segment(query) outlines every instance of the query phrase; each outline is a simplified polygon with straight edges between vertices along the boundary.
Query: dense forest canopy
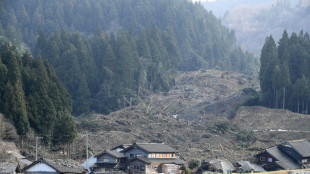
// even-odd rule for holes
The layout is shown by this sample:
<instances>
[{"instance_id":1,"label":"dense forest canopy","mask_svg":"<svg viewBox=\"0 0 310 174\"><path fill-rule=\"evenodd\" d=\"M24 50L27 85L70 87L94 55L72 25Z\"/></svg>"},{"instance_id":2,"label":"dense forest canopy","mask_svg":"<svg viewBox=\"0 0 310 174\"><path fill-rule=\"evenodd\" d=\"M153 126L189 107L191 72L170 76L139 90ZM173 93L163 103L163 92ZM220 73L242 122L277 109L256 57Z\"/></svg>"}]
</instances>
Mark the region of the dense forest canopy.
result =
<instances>
[{"instance_id":1,"label":"dense forest canopy","mask_svg":"<svg viewBox=\"0 0 310 174\"><path fill-rule=\"evenodd\" d=\"M195 3L185 0L104 0L100 1L84 0L55 1L35 0L20 0L16 1L4 0L0 2L0 43L8 40L22 48L29 48L32 54L47 59L52 65L56 73L65 85L73 100L73 114L77 115L92 111L107 113L121 108L129 104L137 103L146 91L168 91L174 84L174 76L177 71L182 71L212 68L235 71L251 75L255 73L258 64L253 55L236 46L236 40L234 32L223 26L220 21L210 12L206 11L200 3Z\"/></svg>"},{"instance_id":2,"label":"dense forest canopy","mask_svg":"<svg viewBox=\"0 0 310 174\"><path fill-rule=\"evenodd\" d=\"M309 34L302 31L298 34L293 32L290 37L285 30L282 37L279 41L278 46L272 36L267 37L261 52L261 65L259 77L260 77L260 83L262 94L262 104L269 107L276 108L285 108L299 113L303 113L307 114L310 106L310 80L309 82L310 74L310 39Z\"/></svg>"},{"instance_id":3,"label":"dense forest canopy","mask_svg":"<svg viewBox=\"0 0 310 174\"><path fill-rule=\"evenodd\" d=\"M16 48L8 43L2 45L0 52L0 110L15 126L19 135L25 135L32 129L38 134L44 137L44 142L52 142L55 144L71 142L76 137L76 131L75 124L71 115L71 100L69 94L63 85L50 64L39 57L35 59L27 52L21 55L18 53Z\"/></svg>"}]
</instances>

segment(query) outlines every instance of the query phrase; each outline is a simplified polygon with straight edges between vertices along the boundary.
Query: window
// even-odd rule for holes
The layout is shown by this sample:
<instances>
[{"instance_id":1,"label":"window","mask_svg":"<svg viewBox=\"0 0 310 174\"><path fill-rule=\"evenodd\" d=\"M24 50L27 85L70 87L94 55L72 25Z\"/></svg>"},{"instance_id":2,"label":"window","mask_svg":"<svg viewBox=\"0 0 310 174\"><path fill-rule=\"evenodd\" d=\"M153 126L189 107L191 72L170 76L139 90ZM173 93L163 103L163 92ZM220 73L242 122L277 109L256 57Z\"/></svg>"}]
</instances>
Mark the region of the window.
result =
<instances>
[{"instance_id":1,"label":"window","mask_svg":"<svg viewBox=\"0 0 310 174\"><path fill-rule=\"evenodd\" d=\"M140 166L140 170L143 171L145 170L145 166Z\"/></svg>"},{"instance_id":2,"label":"window","mask_svg":"<svg viewBox=\"0 0 310 174\"><path fill-rule=\"evenodd\" d=\"M159 154L156 154L155 157L158 158L159 158Z\"/></svg>"},{"instance_id":3,"label":"window","mask_svg":"<svg viewBox=\"0 0 310 174\"><path fill-rule=\"evenodd\" d=\"M272 158L268 158L268 162L273 162L273 159Z\"/></svg>"},{"instance_id":4,"label":"window","mask_svg":"<svg viewBox=\"0 0 310 174\"><path fill-rule=\"evenodd\" d=\"M104 158L103 161L104 162L109 162L109 159L108 158Z\"/></svg>"},{"instance_id":5,"label":"window","mask_svg":"<svg viewBox=\"0 0 310 174\"><path fill-rule=\"evenodd\" d=\"M134 166L134 169L140 169L140 166Z\"/></svg>"},{"instance_id":6,"label":"window","mask_svg":"<svg viewBox=\"0 0 310 174\"><path fill-rule=\"evenodd\" d=\"M130 154L130 158L133 158L134 156L134 154Z\"/></svg>"},{"instance_id":7,"label":"window","mask_svg":"<svg viewBox=\"0 0 310 174\"><path fill-rule=\"evenodd\" d=\"M265 161L265 157L262 157L261 155L260 160L261 161Z\"/></svg>"},{"instance_id":8,"label":"window","mask_svg":"<svg viewBox=\"0 0 310 174\"><path fill-rule=\"evenodd\" d=\"M163 158L166 158L167 156L167 154L163 154Z\"/></svg>"}]
</instances>

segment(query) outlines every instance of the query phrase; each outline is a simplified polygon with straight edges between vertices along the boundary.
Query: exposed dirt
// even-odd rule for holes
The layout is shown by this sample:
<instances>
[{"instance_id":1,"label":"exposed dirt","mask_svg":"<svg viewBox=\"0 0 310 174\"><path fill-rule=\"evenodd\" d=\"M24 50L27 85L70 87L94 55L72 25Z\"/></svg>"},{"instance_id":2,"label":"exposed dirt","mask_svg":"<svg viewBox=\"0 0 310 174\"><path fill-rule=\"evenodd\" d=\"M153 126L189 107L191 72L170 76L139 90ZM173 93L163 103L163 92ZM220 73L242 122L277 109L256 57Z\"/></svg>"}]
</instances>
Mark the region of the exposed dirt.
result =
<instances>
[{"instance_id":1,"label":"exposed dirt","mask_svg":"<svg viewBox=\"0 0 310 174\"><path fill-rule=\"evenodd\" d=\"M176 148L185 159L199 158L204 159L217 157L229 159L233 161L244 159L252 159L254 154L265 148L287 140L305 138L310 139L307 126L310 122L308 116L297 114L284 110L275 110L262 107L242 107L238 109L234 118L230 117L231 112L248 97L241 90L250 87L258 90L257 83L240 74L232 72L223 72L215 70L206 70L208 71L186 72L180 73L176 79L177 84L174 89L166 93L153 94L142 101L139 105L128 107L108 115L101 115L95 114L90 117L84 118L80 118L78 125L80 132L90 131L89 135L91 151L95 154L123 143L144 142L164 142ZM81 144L82 149L85 147Z\"/></svg>"},{"instance_id":2,"label":"exposed dirt","mask_svg":"<svg viewBox=\"0 0 310 174\"><path fill-rule=\"evenodd\" d=\"M70 156L76 160L81 160L85 159L86 131L89 138L89 153L95 154L118 145L136 142L163 142L177 149L181 155L187 160L195 158L205 159L212 158L224 158L233 161L245 159L249 160L253 159L253 155L264 148L269 147L281 142L289 140L306 138L310 141L310 127L308 126L310 122L310 116L298 114L285 110L278 110L261 107L241 107L237 110L234 109L247 98L246 94L242 92L244 88L253 88L258 90L257 81L248 81L251 79L241 74L230 72L223 72L215 70L206 70L208 71L186 72L180 73L176 78L176 85L173 89L166 93L151 94L140 102L138 106L131 106L107 115L93 114L86 116L76 118L79 134L77 140L65 149L70 148L71 152ZM45 150L44 146L40 144L39 151L39 155L48 158L56 158L63 157L65 154L59 151L53 152ZM28 156L33 157L34 148L32 140L28 147ZM231 117L233 111L235 113L234 117Z\"/></svg>"}]
</instances>

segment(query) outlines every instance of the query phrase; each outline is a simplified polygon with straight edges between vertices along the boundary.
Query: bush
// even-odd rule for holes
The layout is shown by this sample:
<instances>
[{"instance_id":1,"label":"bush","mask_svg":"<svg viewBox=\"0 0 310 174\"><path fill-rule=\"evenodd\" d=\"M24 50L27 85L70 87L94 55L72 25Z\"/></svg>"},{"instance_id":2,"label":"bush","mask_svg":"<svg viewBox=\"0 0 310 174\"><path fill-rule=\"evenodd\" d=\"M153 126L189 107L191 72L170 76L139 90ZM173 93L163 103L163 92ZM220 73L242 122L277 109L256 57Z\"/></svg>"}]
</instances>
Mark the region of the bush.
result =
<instances>
[{"instance_id":1,"label":"bush","mask_svg":"<svg viewBox=\"0 0 310 174\"><path fill-rule=\"evenodd\" d=\"M190 160L188 164L190 169L192 170L193 169L201 166L201 161L198 159L193 159L191 160Z\"/></svg>"}]
</instances>

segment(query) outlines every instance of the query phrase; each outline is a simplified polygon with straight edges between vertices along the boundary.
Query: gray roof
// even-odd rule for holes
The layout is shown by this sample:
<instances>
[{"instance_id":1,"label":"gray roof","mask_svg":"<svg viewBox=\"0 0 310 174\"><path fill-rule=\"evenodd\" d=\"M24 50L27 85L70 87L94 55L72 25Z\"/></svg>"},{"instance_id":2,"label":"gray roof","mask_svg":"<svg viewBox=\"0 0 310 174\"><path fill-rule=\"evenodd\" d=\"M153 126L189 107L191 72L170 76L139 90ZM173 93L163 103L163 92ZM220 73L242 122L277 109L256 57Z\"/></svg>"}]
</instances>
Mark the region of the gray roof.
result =
<instances>
[{"instance_id":1,"label":"gray roof","mask_svg":"<svg viewBox=\"0 0 310 174\"><path fill-rule=\"evenodd\" d=\"M262 167L255 164L251 163L248 161L238 161L238 163L241 167L239 168L244 172L254 171L255 172L265 172L265 171Z\"/></svg>"},{"instance_id":2,"label":"gray roof","mask_svg":"<svg viewBox=\"0 0 310 174\"><path fill-rule=\"evenodd\" d=\"M10 174L15 172L18 167L18 163L16 162L4 162L0 163L0 174Z\"/></svg>"},{"instance_id":3,"label":"gray roof","mask_svg":"<svg viewBox=\"0 0 310 174\"><path fill-rule=\"evenodd\" d=\"M178 158L148 158L141 156L139 156L135 158L130 161L139 160L143 162L148 164L152 163L163 164L177 164L179 165L187 163L183 160Z\"/></svg>"},{"instance_id":4,"label":"gray roof","mask_svg":"<svg viewBox=\"0 0 310 174\"><path fill-rule=\"evenodd\" d=\"M218 170L223 170L221 171L225 172L229 169L230 171L234 171L235 169L235 168L230 161L226 160L217 159L213 159L208 163L210 164L216 168Z\"/></svg>"},{"instance_id":5,"label":"gray roof","mask_svg":"<svg viewBox=\"0 0 310 174\"><path fill-rule=\"evenodd\" d=\"M105 151L94 156L96 157L106 154L108 154L117 158L126 158L126 156L124 154L120 153L115 150L105 150Z\"/></svg>"},{"instance_id":6,"label":"gray roof","mask_svg":"<svg viewBox=\"0 0 310 174\"><path fill-rule=\"evenodd\" d=\"M298 169L300 168L298 164L292 159L288 156L282 151L277 147L279 146L274 146L276 147L273 147L266 149L266 152L270 154L272 156L278 160L279 161L276 161L277 164L284 169Z\"/></svg>"},{"instance_id":7,"label":"gray roof","mask_svg":"<svg viewBox=\"0 0 310 174\"><path fill-rule=\"evenodd\" d=\"M142 150L143 150L148 153L173 153L177 152L177 150L165 144L161 143L134 143L134 144L124 150L124 152L128 150L134 148L132 147L136 147Z\"/></svg>"},{"instance_id":8,"label":"gray roof","mask_svg":"<svg viewBox=\"0 0 310 174\"><path fill-rule=\"evenodd\" d=\"M55 160L53 161L41 158L40 159L34 162L28 166L23 169L23 171L25 171L35 165L39 163L44 163L49 166L56 170L57 171L61 173L85 173L85 169L79 164L76 162L72 160Z\"/></svg>"},{"instance_id":9,"label":"gray roof","mask_svg":"<svg viewBox=\"0 0 310 174\"><path fill-rule=\"evenodd\" d=\"M114 147L110 150L116 150L118 148L126 149L127 148L133 144L122 144L120 145L119 145L115 147Z\"/></svg>"},{"instance_id":10,"label":"gray roof","mask_svg":"<svg viewBox=\"0 0 310 174\"><path fill-rule=\"evenodd\" d=\"M289 145L298 153L303 157L310 157L310 144L307 140L303 139L301 140L297 140L289 141L283 144Z\"/></svg>"}]
</instances>

